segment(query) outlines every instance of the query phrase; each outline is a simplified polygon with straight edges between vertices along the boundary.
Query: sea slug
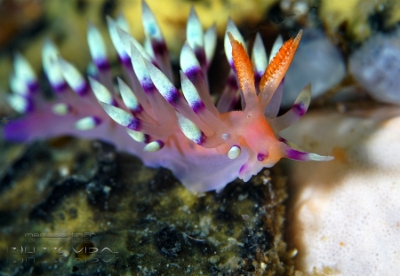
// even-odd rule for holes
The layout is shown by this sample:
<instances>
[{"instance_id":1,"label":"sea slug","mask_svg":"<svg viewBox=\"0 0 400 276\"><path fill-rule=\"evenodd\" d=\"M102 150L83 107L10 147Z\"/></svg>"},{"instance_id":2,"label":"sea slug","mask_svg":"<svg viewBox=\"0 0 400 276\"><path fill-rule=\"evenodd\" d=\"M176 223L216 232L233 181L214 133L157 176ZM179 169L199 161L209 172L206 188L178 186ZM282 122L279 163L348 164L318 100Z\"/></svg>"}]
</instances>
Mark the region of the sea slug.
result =
<instances>
[{"instance_id":1,"label":"sea slug","mask_svg":"<svg viewBox=\"0 0 400 276\"><path fill-rule=\"evenodd\" d=\"M51 101L45 100L40 90L35 74L25 59L20 55L16 55L13 74L10 79L11 94L8 99L11 106L25 116L10 122L4 129L4 135L7 140L22 141L64 135L75 135L80 137L102 139L116 144L120 150L128 151L141 158L146 165L153 167L167 167L190 190L200 192L223 189L226 184L238 177L246 181L265 167L271 167L283 157L303 161L327 161L333 158L305 152L278 136L279 132L298 120L308 109L311 89L308 85L300 94L292 108L284 115L277 117L283 90L283 79L298 46L302 32L282 45L276 43L273 50L276 55L269 64L260 35L256 36L251 59L247 55L243 39L233 22L229 20L225 40L225 52L232 69L221 97L216 106L211 99L208 84L207 71L212 59L216 42L216 34L214 26L204 32L195 11L191 10L187 26L187 40L182 48L180 58L180 91L172 84L173 72L165 42L155 18L147 5L143 1L142 18L146 38L143 46L130 35L126 22L121 14L116 20L107 18L110 35L122 65L124 74L122 78L118 78L118 90L114 85L102 36L95 26L88 25L88 43L96 71L87 81L73 65L61 58L54 44L46 40L43 49L43 68L54 92L54 97ZM232 110L238 100L242 102L242 110Z\"/></svg>"}]
</instances>

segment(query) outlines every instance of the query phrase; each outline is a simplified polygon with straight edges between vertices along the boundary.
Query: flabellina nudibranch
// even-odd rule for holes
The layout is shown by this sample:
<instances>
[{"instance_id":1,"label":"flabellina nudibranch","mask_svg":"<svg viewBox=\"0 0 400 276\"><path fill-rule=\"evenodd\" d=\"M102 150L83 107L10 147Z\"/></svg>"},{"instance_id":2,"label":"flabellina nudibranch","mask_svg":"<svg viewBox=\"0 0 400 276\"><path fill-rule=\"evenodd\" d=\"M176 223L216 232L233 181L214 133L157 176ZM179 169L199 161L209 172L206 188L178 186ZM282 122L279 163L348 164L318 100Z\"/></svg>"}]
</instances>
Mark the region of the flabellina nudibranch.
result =
<instances>
[{"instance_id":1,"label":"flabellina nudibranch","mask_svg":"<svg viewBox=\"0 0 400 276\"><path fill-rule=\"evenodd\" d=\"M261 37L257 34L250 59L246 52L244 40L233 21L229 20L224 45L231 70L224 90L216 106L210 97L207 74L214 52L216 43L216 30L214 26L204 32L193 7L188 20L186 33L187 39L180 53L180 91L173 84L173 72L165 42L155 18L147 4L142 2L142 21L146 38L143 46L129 34L128 26L122 14L115 20L107 18L109 33L122 65L125 81L118 77L118 87L114 85L103 39L97 28L90 24L88 28L88 44L96 72L86 80L74 66L61 58L55 45L48 40L44 44L42 55L44 72L55 93L51 101L45 100L41 92L34 72L25 58L17 53L14 63L14 71L10 78L11 94L8 99L10 105L24 116L11 122L3 128L6 140L23 141L65 135L73 135L85 138L102 139L113 143L120 149L140 157L147 166L168 168L190 190L200 192L222 189L237 177L247 181L263 168L271 167L283 157L301 161L327 161L334 158L302 151L277 134L298 120L307 110L310 100L310 86L306 87L299 95L292 108L282 116L277 117L283 90L283 79L300 41L301 33L284 43L278 39L273 48L274 57L269 63ZM232 110L238 100L242 102L242 110Z\"/></svg>"}]
</instances>

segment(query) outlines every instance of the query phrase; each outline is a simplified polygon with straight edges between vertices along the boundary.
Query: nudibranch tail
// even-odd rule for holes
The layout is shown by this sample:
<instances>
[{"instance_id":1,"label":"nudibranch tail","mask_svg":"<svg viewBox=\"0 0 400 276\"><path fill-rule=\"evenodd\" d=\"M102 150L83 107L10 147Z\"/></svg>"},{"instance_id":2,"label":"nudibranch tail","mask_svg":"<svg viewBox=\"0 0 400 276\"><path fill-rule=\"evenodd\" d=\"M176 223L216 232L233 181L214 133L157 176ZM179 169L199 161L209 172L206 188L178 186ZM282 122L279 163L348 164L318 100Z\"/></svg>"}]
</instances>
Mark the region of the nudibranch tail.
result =
<instances>
[{"instance_id":1,"label":"nudibranch tail","mask_svg":"<svg viewBox=\"0 0 400 276\"><path fill-rule=\"evenodd\" d=\"M89 23L87 36L94 69L87 78L72 64L61 57L55 45L48 40L44 44L42 55L45 74L55 93L52 101L46 101L40 90L35 73L22 55L17 54L14 61L14 71L10 78L10 86L12 94L8 96L9 105L25 116L12 121L4 127L5 139L23 141L62 135L74 135L85 138L100 139L114 143L118 148L139 156L145 164L154 167L162 166L171 170L188 189L198 192L223 189L226 184L238 177L246 181L262 169L273 166L283 157L301 161L329 161L332 157L308 153L280 137L279 132L295 122L306 112L310 102L311 87L307 86L300 94L293 106L286 114L277 117L283 90L283 78L299 43L302 32L282 45L282 39L278 37L273 47L273 54L268 58L261 37L257 33L250 60L242 34L229 18L224 44L226 55L231 68L222 94L217 104L211 98L207 74L216 46L217 37L215 25L204 32L195 10L191 9L187 25L187 37L180 54L180 86L175 86L171 63L161 29L148 5L142 1L142 22L145 34L144 45L132 37L125 19L121 13L115 20L107 16L108 31L122 67L123 75L117 78L118 86L114 84L106 47L101 32L93 25ZM234 110L240 97L242 104L241 110Z\"/></svg>"}]
</instances>

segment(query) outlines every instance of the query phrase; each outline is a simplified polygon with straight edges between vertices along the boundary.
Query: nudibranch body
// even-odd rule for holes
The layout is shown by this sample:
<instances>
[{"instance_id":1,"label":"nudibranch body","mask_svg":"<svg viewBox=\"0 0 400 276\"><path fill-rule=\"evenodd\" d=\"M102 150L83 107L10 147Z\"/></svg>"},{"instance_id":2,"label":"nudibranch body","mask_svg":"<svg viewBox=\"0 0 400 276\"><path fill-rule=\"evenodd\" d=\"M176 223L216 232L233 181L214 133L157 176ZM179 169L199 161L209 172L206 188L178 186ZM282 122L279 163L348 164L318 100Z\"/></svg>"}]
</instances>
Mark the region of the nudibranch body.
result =
<instances>
[{"instance_id":1,"label":"nudibranch body","mask_svg":"<svg viewBox=\"0 0 400 276\"><path fill-rule=\"evenodd\" d=\"M222 189L226 184L238 177L246 181L265 167L271 167L283 157L303 161L311 160L326 161L333 158L302 151L278 136L279 132L298 120L306 112L310 99L310 87L306 87L300 94L291 110L277 118L283 87L283 79L300 41L301 33L283 44L278 38L272 52L277 55L269 62L261 39L257 34L250 59L245 49L243 39L233 22L229 20L225 42L225 50L231 69L225 88L216 106L209 94L207 71L212 59L216 42L216 34L214 26L203 33L201 24L194 10L190 14L187 27L187 38L180 55L180 91L172 84L173 72L164 40L154 17L147 4L143 1L143 24L146 36L144 47L131 36L122 15L115 20L107 18L110 35L123 67L124 81L118 77L118 89L114 85L102 37L94 25L88 27L89 47L96 70L87 82L74 66L61 58L55 46L48 40L43 47L43 68L55 94L54 101L46 101L40 93L35 75L26 60L20 55L16 55L14 72L10 79L10 86L13 93L9 98L10 105L25 116L6 125L4 132L6 139L21 141L64 135L75 135L80 137L102 139L116 144L118 148L132 153L140 157L146 165L154 167L167 167L190 190L199 192ZM240 98L243 110L231 111Z\"/></svg>"}]
</instances>

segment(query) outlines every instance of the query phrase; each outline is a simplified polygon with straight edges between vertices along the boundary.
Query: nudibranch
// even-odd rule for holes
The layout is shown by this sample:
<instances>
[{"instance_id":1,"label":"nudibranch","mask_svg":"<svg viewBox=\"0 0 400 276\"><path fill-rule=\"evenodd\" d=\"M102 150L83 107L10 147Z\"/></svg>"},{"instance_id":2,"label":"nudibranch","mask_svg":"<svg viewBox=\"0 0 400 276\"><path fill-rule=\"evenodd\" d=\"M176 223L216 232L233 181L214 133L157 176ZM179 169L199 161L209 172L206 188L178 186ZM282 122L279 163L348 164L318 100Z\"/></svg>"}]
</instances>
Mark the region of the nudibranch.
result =
<instances>
[{"instance_id":1,"label":"nudibranch","mask_svg":"<svg viewBox=\"0 0 400 276\"><path fill-rule=\"evenodd\" d=\"M272 51L276 56L268 61L261 37L257 34L252 51L252 59L247 55L244 40L234 23L229 19L225 40L225 50L231 69L224 90L216 106L210 96L207 73L216 47L216 31L214 26L204 32L195 11L191 10L187 25L187 39L180 53L180 90L173 85L173 72L165 42L155 18L147 4L142 2L142 21L145 32L145 40L143 45L130 35L128 26L122 14L115 20L107 18L110 36L118 55L124 75L117 79L118 84L114 85L103 39L98 29L93 25L88 26L88 43L94 66L87 81L72 64L61 58L55 45L50 41L45 41L42 54L44 71L55 94L52 100L45 100L40 90L35 73L22 55L17 54L14 63L14 71L10 78L11 94L8 99L11 107L26 115L9 123L3 130L7 140L22 141L66 135L100 139L114 143L118 148L140 157L146 165L153 167L161 166L170 169L179 180L190 190L200 192L222 189L237 177L247 181L263 168L272 166L284 157L302 161L327 161L333 158L305 152L278 136L279 132L298 120L307 110L310 99L310 86L303 90L290 110L277 118L283 89L283 79L300 41L301 33L282 44L281 39L277 40ZM242 110L232 110L239 99L242 104Z\"/></svg>"}]
</instances>

